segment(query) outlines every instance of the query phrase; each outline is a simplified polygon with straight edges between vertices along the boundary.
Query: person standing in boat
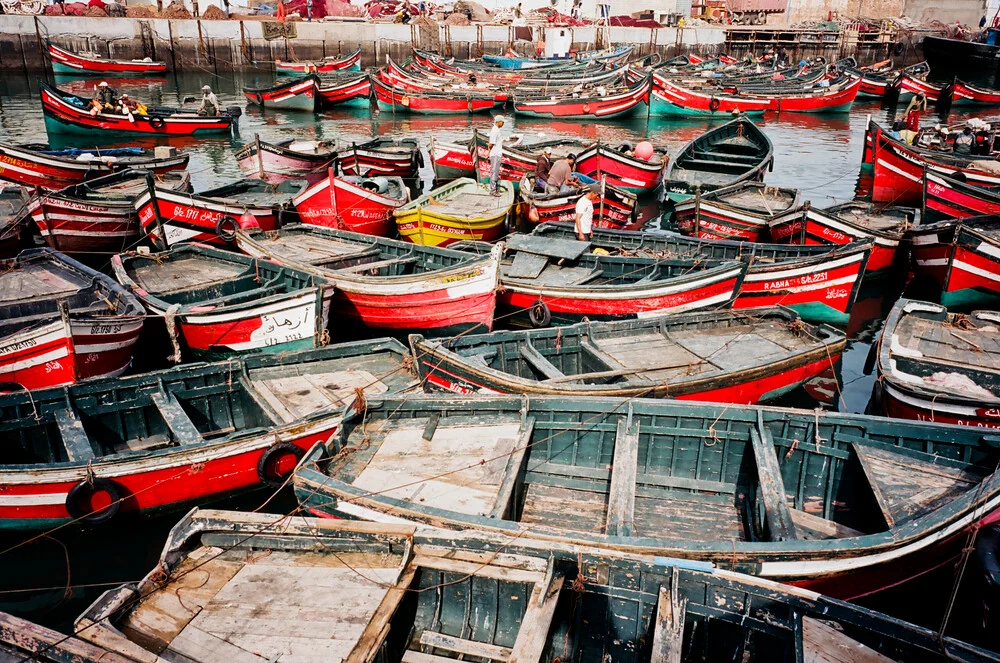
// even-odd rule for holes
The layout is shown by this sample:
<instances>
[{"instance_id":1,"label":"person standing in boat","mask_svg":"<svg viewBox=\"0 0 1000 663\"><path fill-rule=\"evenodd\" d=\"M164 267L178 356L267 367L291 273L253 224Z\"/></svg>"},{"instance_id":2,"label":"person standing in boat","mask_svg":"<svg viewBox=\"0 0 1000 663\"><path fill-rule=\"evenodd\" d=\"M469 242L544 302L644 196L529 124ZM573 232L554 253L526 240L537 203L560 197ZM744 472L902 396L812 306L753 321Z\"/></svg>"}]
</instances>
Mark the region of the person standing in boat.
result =
<instances>
[{"instance_id":1,"label":"person standing in boat","mask_svg":"<svg viewBox=\"0 0 1000 663\"><path fill-rule=\"evenodd\" d=\"M975 144L975 139L971 127L967 126L963 129L963 132L956 137L953 146L953 150L956 154L971 155Z\"/></svg>"},{"instance_id":2,"label":"person standing in boat","mask_svg":"<svg viewBox=\"0 0 1000 663\"><path fill-rule=\"evenodd\" d=\"M490 170L490 194L497 197L500 196L499 188L501 167L503 150L503 138L502 129L505 123L505 119L501 114L495 117L494 125L490 131L488 143Z\"/></svg>"},{"instance_id":3,"label":"person standing in boat","mask_svg":"<svg viewBox=\"0 0 1000 663\"><path fill-rule=\"evenodd\" d=\"M217 116L219 113L220 104L217 97L208 85L202 86L203 98L201 104L197 110L197 114L205 116Z\"/></svg>"},{"instance_id":4,"label":"person standing in boat","mask_svg":"<svg viewBox=\"0 0 1000 663\"><path fill-rule=\"evenodd\" d=\"M589 241L592 236L592 231L594 208L594 203L599 197L596 189L597 185L591 185L583 196L577 201L575 209L575 230L578 241Z\"/></svg>"},{"instance_id":5,"label":"person standing in boat","mask_svg":"<svg viewBox=\"0 0 1000 663\"><path fill-rule=\"evenodd\" d=\"M546 147L536 160L535 179L535 191L544 193L551 168L551 163L552 147Z\"/></svg>"},{"instance_id":6,"label":"person standing in boat","mask_svg":"<svg viewBox=\"0 0 1000 663\"><path fill-rule=\"evenodd\" d=\"M923 93L918 93L908 104L905 115L906 129L907 132L912 132L907 142L912 143L913 138L920 130L920 123L921 111L926 109L926 98Z\"/></svg>"}]
</instances>

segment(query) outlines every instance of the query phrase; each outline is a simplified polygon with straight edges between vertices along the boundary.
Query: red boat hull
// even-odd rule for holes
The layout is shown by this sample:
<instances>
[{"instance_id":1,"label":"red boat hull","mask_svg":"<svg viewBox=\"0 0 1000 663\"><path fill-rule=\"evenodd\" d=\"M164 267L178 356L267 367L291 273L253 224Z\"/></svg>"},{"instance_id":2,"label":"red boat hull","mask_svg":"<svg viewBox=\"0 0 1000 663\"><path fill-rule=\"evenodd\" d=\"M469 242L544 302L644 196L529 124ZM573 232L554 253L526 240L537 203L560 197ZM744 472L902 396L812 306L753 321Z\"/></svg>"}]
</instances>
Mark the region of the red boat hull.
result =
<instances>
[{"instance_id":1,"label":"red boat hull","mask_svg":"<svg viewBox=\"0 0 1000 663\"><path fill-rule=\"evenodd\" d=\"M617 117L632 113L642 103L649 104L649 96L652 84L651 79L634 86L625 92L596 98L575 99L571 97L558 97L554 99L536 99L526 98L522 100L514 99L513 105L516 114L553 118L574 118L589 119Z\"/></svg>"},{"instance_id":2,"label":"red boat hull","mask_svg":"<svg viewBox=\"0 0 1000 663\"><path fill-rule=\"evenodd\" d=\"M891 268L895 263L900 243L900 238L867 230L839 217L824 213L820 210L810 209L806 212L790 213L776 219L770 226L771 241L781 243L815 245L844 245L861 240L875 243L867 264L866 273L873 274Z\"/></svg>"},{"instance_id":3,"label":"red boat hull","mask_svg":"<svg viewBox=\"0 0 1000 663\"><path fill-rule=\"evenodd\" d=\"M951 104L964 104L969 103L973 104L996 105L1000 105L1000 90L996 90L984 89L971 86L959 80L955 80L951 87Z\"/></svg>"},{"instance_id":4,"label":"red boat hull","mask_svg":"<svg viewBox=\"0 0 1000 663\"><path fill-rule=\"evenodd\" d=\"M727 240L758 242L767 227L767 220L725 206L717 205L710 201L703 200L691 206L684 205L678 208L675 217L679 232L702 239Z\"/></svg>"},{"instance_id":5,"label":"red boat hull","mask_svg":"<svg viewBox=\"0 0 1000 663\"><path fill-rule=\"evenodd\" d=\"M318 82L316 88L317 100L321 106L334 106L358 100L367 100L371 94L371 82L366 76L356 80L337 85L324 85L322 81Z\"/></svg>"},{"instance_id":6,"label":"red boat hull","mask_svg":"<svg viewBox=\"0 0 1000 663\"><path fill-rule=\"evenodd\" d=\"M297 196L294 202L297 211L303 223L379 236L390 236L395 233L396 227L392 212L401 205L405 204L406 200L395 200L374 193L336 177L331 172L327 177L314 184Z\"/></svg>"},{"instance_id":7,"label":"red boat hull","mask_svg":"<svg viewBox=\"0 0 1000 663\"><path fill-rule=\"evenodd\" d=\"M182 241L206 243L216 245L225 245L229 243L220 238L217 229L220 220L228 215L242 225L246 216L252 216L258 226L265 231L274 230L279 227L278 214L272 207L260 207L224 204L187 195L157 189L154 195L147 191L140 195L134 202L143 232L154 242L169 245ZM160 226L167 237L161 237Z\"/></svg>"},{"instance_id":8,"label":"red boat hull","mask_svg":"<svg viewBox=\"0 0 1000 663\"><path fill-rule=\"evenodd\" d=\"M134 60L111 60L83 57L49 44L48 50L55 74L75 73L95 75L110 74L161 74L166 72L166 62L161 62Z\"/></svg>"},{"instance_id":9,"label":"red boat hull","mask_svg":"<svg viewBox=\"0 0 1000 663\"><path fill-rule=\"evenodd\" d=\"M924 94L929 103L935 103L939 101L943 93L946 86L933 84L904 73L901 77L900 82L900 90L902 95L907 96L920 93Z\"/></svg>"},{"instance_id":10,"label":"red boat hull","mask_svg":"<svg viewBox=\"0 0 1000 663\"><path fill-rule=\"evenodd\" d=\"M450 143L440 143L432 140L429 152L436 179L445 180L463 177L475 178L476 176L474 160L469 146Z\"/></svg>"},{"instance_id":11,"label":"red boat hull","mask_svg":"<svg viewBox=\"0 0 1000 663\"><path fill-rule=\"evenodd\" d=\"M28 210L46 244L52 248L66 253L97 254L112 254L127 250L134 246L141 233L136 210L130 202L98 203L53 195L35 197L29 204Z\"/></svg>"},{"instance_id":12,"label":"red boat hull","mask_svg":"<svg viewBox=\"0 0 1000 663\"><path fill-rule=\"evenodd\" d=\"M987 191L979 191L964 185L953 185L932 170L925 170L924 194L924 201L925 209L933 211L947 218L964 218L972 216L996 214L1000 212L1000 195Z\"/></svg>"},{"instance_id":13,"label":"red boat hull","mask_svg":"<svg viewBox=\"0 0 1000 663\"><path fill-rule=\"evenodd\" d=\"M490 111L497 105L493 96L487 97L455 94L449 95L437 93L433 94L409 91L386 85L377 79L372 79L372 83L378 103L383 110L419 113L465 114Z\"/></svg>"},{"instance_id":14,"label":"red boat hull","mask_svg":"<svg viewBox=\"0 0 1000 663\"><path fill-rule=\"evenodd\" d=\"M89 161L77 161L72 158L47 155L41 152L6 144L0 144L0 179L31 187L47 190L58 190L91 179L104 176L125 168L137 168L147 170L157 174L183 169L187 166L189 158L187 154L168 159L156 160L151 158L147 164L130 162L119 166L105 163L99 160Z\"/></svg>"},{"instance_id":15,"label":"red boat hull","mask_svg":"<svg viewBox=\"0 0 1000 663\"><path fill-rule=\"evenodd\" d=\"M914 393L901 391L896 386L883 383L879 388L879 401L883 415L894 418L952 424L985 428L1000 429L1000 409L986 408L975 408L967 406L931 400Z\"/></svg>"},{"instance_id":16,"label":"red boat hull","mask_svg":"<svg viewBox=\"0 0 1000 663\"><path fill-rule=\"evenodd\" d=\"M578 172L598 180L604 177L608 184L635 192L643 192L652 190L661 182L669 159L665 157L658 163L639 159L625 155L609 146L598 143L584 150L578 155L575 168Z\"/></svg>"}]
</instances>

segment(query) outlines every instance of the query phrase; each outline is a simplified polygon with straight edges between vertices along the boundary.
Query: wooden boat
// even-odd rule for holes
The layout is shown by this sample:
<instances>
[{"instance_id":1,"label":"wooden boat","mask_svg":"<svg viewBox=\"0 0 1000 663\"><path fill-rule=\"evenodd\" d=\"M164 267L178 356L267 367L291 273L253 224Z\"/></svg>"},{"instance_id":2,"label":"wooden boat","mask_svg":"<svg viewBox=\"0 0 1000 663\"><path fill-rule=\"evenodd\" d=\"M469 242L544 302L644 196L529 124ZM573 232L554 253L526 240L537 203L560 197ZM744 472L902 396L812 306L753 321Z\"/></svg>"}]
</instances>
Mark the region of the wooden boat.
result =
<instances>
[{"instance_id":1,"label":"wooden boat","mask_svg":"<svg viewBox=\"0 0 1000 663\"><path fill-rule=\"evenodd\" d=\"M438 114L461 114L483 112L490 112L497 104L497 98L492 92L480 93L467 92L461 93L454 93L408 90L386 84L377 77L370 77L372 89L380 109L395 112L429 113ZM505 94L500 104L506 101Z\"/></svg>"},{"instance_id":2,"label":"wooden boat","mask_svg":"<svg viewBox=\"0 0 1000 663\"><path fill-rule=\"evenodd\" d=\"M253 256L269 259L322 278L335 286L334 315L339 327L349 326L400 333L417 332L441 336L467 332L471 330L487 331L492 328L499 275L499 247L480 256L436 247L422 246L396 240L299 224L269 233L238 233L236 241L241 250Z\"/></svg>"},{"instance_id":3,"label":"wooden boat","mask_svg":"<svg viewBox=\"0 0 1000 663\"><path fill-rule=\"evenodd\" d=\"M955 178L933 169L924 167L924 184L923 209L921 218L924 223L931 221L994 214L1000 213L1000 191L968 183L962 174L962 179Z\"/></svg>"},{"instance_id":4,"label":"wooden boat","mask_svg":"<svg viewBox=\"0 0 1000 663\"><path fill-rule=\"evenodd\" d=\"M647 397L749 404L772 400L793 390L835 365L846 344L846 336L832 327L807 325L793 312L782 307L738 311L699 311L652 319L583 323L549 329L502 331L434 340L411 334L410 343L419 375L425 386L457 393Z\"/></svg>"},{"instance_id":5,"label":"wooden boat","mask_svg":"<svg viewBox=\"0 0 1000 663\"><path fill-rule=\"evenodd\" d=\"M561 323L582 320L643 318L711 307L729 307L738 293L746 271L746 263L730 262L706 266L692 260L662 260L631 256L598 256L587 253L591 244L573 239L561 239L511 234L505 241L506 256L501 266L501 289L498 300L515 322L527 320L533 327L548 327L552 322Z\"/></svg>"},{"instance_id":6,"label":"wooden boat","mask_svg":"<svg viewBox=\"0 0 1000 663\"><path fill-rule=\"evenodd\" d=\"M559 193L549 194L535 190L535 179L532 174L526 174L519 185L520 198L529 205L528 220L533 223L575 222L576 204L589 187L598 186L600 199L594 202L594 213L593 228L622 228L636 224L637 195L606 183L606 179L599 182L580 173L572 173L584 187L572 193L563 194Z\"/></svg>"},{"instance_id":7,"label":"wooden boat","mask_svg":"<svg viewBox=\"0 0 1000 663\"><path fill-rule=\"evenodd\" d=\"M1000 660L996 654L864 608L805 590L701 564L660 557L629 556L524 538L506 541L484 532L444 532L419 525L352 522L293 517L277 520L274 515L194 509L172 529L157 567L141 580L104 593L74 623L77 635L140 660L184 660L194 663L221 661L294 660L296 651L309 651L319 661L392 660L406 663L471 657L502 662L539 663L552 659L586 661L610 656L614 661L692 661L685 651L704 660L775 661L848 661L922 663L985 663ZM312 617L307 625L288 617L304 610ZM314 624L336 625L336 638L329 636L329 628ZM205 578L205 585L193 588L196 578Z\"/></svg>"},{"instance_id":8,"label":"wooden boat","mask_svg":"<svg viewBox=\"0 0 1000 663\"><path fill-rule=\"evenodd\" d=\"M30 202L27 211L46 244L52 248L65 253L89 256L116 253L134 248L142 236L138 214L133 204L134 198L147 189L147 172L127 170L67 187L57 192L36 194ZM164 175L151 175L156 186L172 191L187 192L190 186L190 178L187 172L171 172Z\"/></svg>"},{"instance_id":9,"label":"wooden boat","mask_svg":"<svg viewBox=\"0 0 1000 663\"><path fill-rule=\"evenodd\" d=\"M274 144L261 141L256 133L253 141L236 150L234 154L241 171L245 177L264 181L274 185L288 179L299 178L324 173L337 158L337 153L333 145L322 141L291 139Z\"/></svg>"},{"instance_id":10,"label":"wooden boat","mask_svg":"<svg viewBox=\"0 0 1000 663\"><path fill-rule=\"evenodd\" d=\"M647 160L636 157L632 151L632 145L624 143L616 147L597 141L577 153L576 170L584 174L597 179L605 178L609 184L634 193L640 193L652 191L660 184L668 167L669 156L665 147L654 147L654 155Z\"/></svg>"},{"instance_id":11,"label":"wooden boat","mask_svg":"<svg viewBox=\"0 0 1000 663\"><path fill-rule=\"evenodd\" d=\"M288 180L273 186L259 180L242 180L197 194L179 193L159 187L147 177L147 190L139 195L134 202L143 231L151 241L165 248L179 242L193 241L219 245L224 245L233 240L236 229L256 227L266 230L276 229L286 222L294 222L298 218L292 204L293 199L306 189L308 182L304 180Z\"/></svg>"},{"instance_id":12,"label":"wooden boat","mask_svg":"<svg viewBox=\"0 0 1000 663\"><path fill-rule=\"evenodd\" d=\"M370 78L367 73L356 74L345 72L321 73L316 75L316 87L315 91L318 107L323 108L359 107L364 108L369 107L372 90Z\"/></svg>"},{"instance_id":13,"label":"wooden boat","mask_svg":"<svg viewBox=\"0 0 1000 663\"><path fill-rule=\"evenodd\" d=\"M940 288L940 303L947 307L963 307L986 304L995 305L1000 298L1000 283L997 276L1000 272L1000 216L979 216L918 225L909 229L907 236L912 247L915 271L919 275L930 277Z\"/></svg>"},{"instance_id":14,"label":"wooden boat","mask_svg":"<svg viewBox=\"0 0 1000 663\"><path fill-rule=\"evenodd\" d=\"M67 133L83 134L89 136L125 133L132 134L149 134L165 136L182 136L215 133L230 133L237 124L242 110L237 107L222 109L217 116L202 116L193 111L161 107L150 108L147 115L134 114L132 122L126 115L107 112L92 116L89 111L89 100L40 82L39 86L46 131L55 134Z\"/></svg>"},{"instance_id":15,"label":"wooden boat","mask_svg":"<svg viewBox=\"0 0 1000 663\"><path fill-rule=\"evenodd\" d=\"M13 257L20 251L28 234L26 227L27 214L26 209L29 199L29 194L25 188L17 185L0 185L0 259Z\"/></svg>"},{"instance_id":16,"label":"wooden boat","mask_svg":"<svg viewBox=\"0 0 1000 663\"><path fill-rule=\"evenodd\" d=\"M773 147L769 138L751 121L741 116L699 136L685 145L668 167L663 177L663 185L667 196L677 203L692 197L698 190L705 192L746 181L762 179L765 170L773 164Z\"/></svg>"},{"instance_id":17,"label":"wooden boat","mask_svg":"<svg viewBox=\"0 0 1000 663\"><path fill-rule=\"evenodd\" d=\"M775 187L754 181L745 181L697 195L693 198L676 204L674 210L674 219L680 232L702 239L717 239L756 242L766 233L769 222L777 216L797 206L800 194L797 189Z\"/></svg>"},{"instance_id":18,"label":"wooden boat","mask_svg":"<svg viewBox=\"0 0 1000 663\"><path fill-rule=\"evenodd\" d=\"M778 216L769 222L770 234L773 241L783 243L844 245L859 241L873 242L873 247L866 269L866 274L885 274L907 258L903 244L904 235L913 222L915 213L911 208L887 207L860 201L853 201L823 209L813 208L809 203Z\"/></svg>"},{"instance_id":19,"label":"wooden boat","mask_svg":"<svg viewBox=\"0 0 1000 663\"><path fill-rule=\"evenodd\" d=\"M74 386L0 396L7 444L0 460L0 528L24 530L45 529L69 524L96 525L129 515L146 514L206 501L265 484L273 488L284 483L303 452L319 441L327 439L340 424L341 410L363 390L370 397L417 386L413 376L403 368L407 351L398 341L385 339L336 345L302 352L241 358L211 364L199 363L129 377L88 381ZM35 444L19 442L30 435Z\"/></svg>"},{"instance_id":20,"label":"wooden boat","mask_svg":"<svg viewBox=\"0 0 1000 663\"><path fill-rule=\"evenodd\" d=\"M112 267L119 282L132 291L152 314L163 317L174 349L174 361L181 361L181 342L188 358L219 358L253 352L277 353L318 347L323 344L333 289L324 278L289 267L197 244L182 244L162 253L144 254L120 254L112 257Z\"/></svg>"},{"instance_id":21,"label":"wooden boat","mask_svg":"<svg viewBox=\"0 0 1000 663\"><path fill-rule=\"evenodd\" d=\"M316 110L316 82L313 74L308 76L280 78L275 81L274 85L262 87L243 87L243 93L248 101L264 109L292 110L312 112Z\"/></svg>"},{"instance_id":22,"label":"wooden boat","mask_svg":"<svg viewBox=\"0 0 1000 663\"><path fill-rule=\"evenodd\" d=\"M391 522L416 521L459 530L478 529L510 542L522 537L564 545L597 545L615 554L638 553L706 562L846 598L857 598L918 577L958 558L973 529L1000 520L996 446L983 445L983 429L837 413L644 399L493 396L387 397L345 413L344 424L330 441L312 448L295 470L294 486L302 508L311 514ZM496 474L482 466L500 458Z\"/></svg>"},{"instance_id":23,"label":"wooden boat","mask_svg":"<svg viewBox=\"0 0 1000 663\"><path fill-rule=\"evenodd\" d=\"M805 113L840 113L849 111L861 87L861 77L845 76L827 86L804 90L751 90L745 93L736 90L731 92L719 87L684 87L674 82L660 79L652 91L650 114L656 116L674 116L693 117L736 114L759 115L766 111Z\"/></svg>"},{"instance_id":24,"label":"wooden boat","mask_svg":"<svg viewBox=\"0 0 1000 663\"><path fill-rule=\"evenodd\" d=\"M858 98L886 99L898 93L899 79L902 71L894 67L892 59L871 66L848 68L848 71L862 77L862 82L858 94ZM914 65L914 67L926 66L926 62L921 65Z\"/></svg>"},{"instance_id":25,"label":"wooden boat","mask_svg":"<svg viewBox=\"0 0 1000 663\"><path fill-rule=\"evenodd\" d=\"M409 201L409 191L401 177L379 177L335 176L331 167L327 177L313 184L296 196L292 201L302 223L377 236L395 235L396 223L392 212Z\"/></svg>"},{"instance_id":26,"label":"wooden boat","mask_svg":"<svg viewBox=\"0 0 1000 663\"><path fill-rule=\"evenodd\" d=\"M514 190L510 182L499 182L498 189L501 195L497 198L490 195L487 188L470 179L461 178L435 189L403 206L393 212L400 236L407 241L428 246L445 246L458 240L494 241L506 234L505 221L514 203Z\"/></svg>"},{"instance_id":27,"label":"wooden boat","mask_svg":"<svg viewBox=\"0 0 1000 663\"><path fill-rule=\"evenodd\" d=\"M717 265L731 261L743 261L749 266L733 305L734 309L783 306L794 311L807 321L846 325L859 295L862 279L872 246L870 242L857 242L844 246L805 246L697 239L667 232L649 233L602 229L594 229L590 246L619 254L659 259L689 259L704 265ZM573 226L568 224L546 224L536 228L533 234L574 239Z\"/></svg>"},{"instance_id":28,"label":"wooden boat","mask_svg":"<svg viewBox=\"0 0 1000 663\"><path fill-rule=\"evenodd\" d=\"M603 96L596 89L575 95L566 93L545 95L534 94L513 96L514 114L541 118L580 119L612 118L630 115L643 103L648 104L651 87L651 76L639 82L616 90L610 90Z\"/></svg>"},{"instance_id":29,"label":"wooden boat","mask_svg":"<svg viewBox=\"0 0 1000 663\"><path fill-rule=\"evenodd\" d=\"M0 381L4 386L0 391L15 389L31 389L70 384L84 379L119 375L129 367L145 314L139 301L110 278L59 253L46 248L23 250L16 258L0 261Z\"/></svg>"},{"instance_id":30,"label":"wooden boat","mask_svg":"<svg viewBox=\"0 0 1000 663\"><path fill-rule=\"evenodd\" d=\"M402 138L380 137L363 143L351 142L350 146L343 145L338 147L337 164L343 174L351 176L371 177L380 176L394 176L412 180L417 177L418 169L424 165L423 157L418 140L413 138Z\"/></svg>"},{"instance_id":31,"label":"wooden boat","mask_svg":"<svg viewBox=\"0 0 1000 663\"><path fill-rule=\"evenodd\" d=\"M359 48L347 55L327 56L318 61L306 61L302 62L275 60L275 71L277 76L291 76L352 70L360 70L360 63L361 49Z\"/></svg>"},{"instance_id":32,"label":"wooden boat","mask_svg":"<svg viewBox=\"0 0 1000 663\"><path fill-rule=\"evenodd\" d=\"M85 641L73 636L69 636L7 613L0 613L0 656L3 660L60 663L71 661L78 663L134 663L134 659L117 654L97 645Z\"/></svg>"},{"instance_id":33,"label":"wooden boat","mask_svg":"<svg viewBox=\"0 0 1000 663\"><path fill-rule=\"evenodd\" d=\"M976 86L956 78L948 89L950 96L950 103L953 105L977 104L978 105L1000 105L1000 90L985 88L980 86Z\"/></svg>"},{"instance_id":34,"label":"wooden boat","mask_svg":"<svg viewBox=\"0 0 1000 663\"><path fill-rule=\"evenodd\" d=\"M138 147L130 147L91 149L51 149L49 145L38 144L20 145L0 143L0 180L7 181L44 190L58 190L85 180L104 176L117 171L127 169L149 170L157 174L186 169L189 161L189 154L177 154L167 157L158 157L149 149Z\"/></svg>"},{"instance_id":35,"label":"wooden boat","mask_svg":"<svg viewBox=\"0 0 1000 663\"><path fill-rule=\"evenodd\" d=\"M947 84L937 84L929 82L930 66L918 71L909 69L902 72L900 79L899 101L909 101L914 95L922 93L926 98L928 103L937 103L944 95Z\"/></svg>"},{"instance_id":36,"label":"wooden boat","mask_svg":"<svg viewBox=\"0 0 1000 663\"><path fill-rule=\"evenodd\" d=\"M460 178L473 178L477 177L471 141L446 142L437 140L432 135L429 150L429 154L435 180L444 181Z\"/></svg>"},{"instance_id":37,"label":"wooden boat","mask_svg":"<svg viewBox=\"0 0 1000 663\"><path fill-rule=\"evenodd\" d=\"M880 412L893 418L956 424L981 428L1000 428L1000 401L997 357L1000 353L996 330L1000 319L1000 314L990 311L977 311L967 315L951 314L941 304L905 299L898 300L887 318L878 342L876 401Z\"/></svg>"},{"instance_id":38,"label":"wooden boat","mask_svg":"<svg viewBox=\"0 0 1000 663\"><path fill-rule=\"evenodd\" d=\"M510 181L517 189L525 175L534 174L538 159L545 149L551 149L550 162L554 163L571 155L579 155L592 141L559 137L549 140L528 140L523 136L511 136L511 140L505 140L502 150L500 176L501 180ZM478 168L478 181L484 185L490 181L489 143L488 135L476 129L473 133L472 141L478 153L469 156ZM464 141L450 148L453 151L460 151L464 145ZM459 154L459 159L465 159Z\"/></svg>"},{"instance_id":39,"label":"wooden boat","mask_svg":"<svg viewBox=\"0 0 1000 663\"><path fill-rule=\"evenodd\" d=\"M50 43L47 45L53 73L57 75L92 76L119 75L149 75L164 74L166 70L166 63L149 59L118 60L102 58L92 54L76 54L57 47Z\"/></svg>"}]
</instances>

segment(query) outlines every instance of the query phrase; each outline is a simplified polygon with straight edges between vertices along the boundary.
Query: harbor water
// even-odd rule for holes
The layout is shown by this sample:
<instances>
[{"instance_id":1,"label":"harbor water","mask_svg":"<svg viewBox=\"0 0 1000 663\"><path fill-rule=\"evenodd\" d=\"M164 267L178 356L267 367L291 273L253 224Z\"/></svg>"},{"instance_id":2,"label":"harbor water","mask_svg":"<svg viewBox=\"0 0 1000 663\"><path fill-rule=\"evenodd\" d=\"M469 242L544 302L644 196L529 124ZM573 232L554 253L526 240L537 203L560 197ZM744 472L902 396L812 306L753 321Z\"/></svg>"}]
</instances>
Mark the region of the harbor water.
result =
<instances>
[{"instance_id":1,"label":"harbor water","mask_svg":"<svg viewBox=\"0 0 1000 663\"><path fill-rule=\"evenodd\" d=\"M172 513L108 530L85 532L58 531L41 537L0 535L0 608L63 630L100 592L122 583L138 580L155 565L170 526L181 514ZM240 120L239 135L230 137L186 137L168 142L191 155L189 170L195 191L225 184L241 177L232 151L258 134L262 141L277 142L291 138L361 142L379 136L418 138L425 151L425 163L412 194L429 191L434 177L426 150L431 140L467 139L474 129L489 131L489 116L421 116L359 110L329 111L320 114L266 111L250 106ZM878 101L857 101L849 113L825 115L769 115L757 121L774 143L774 168L764 177L767 184L800 189L801 199L821 208L854 198L858 186L864 127L869 116L888 125L901 110ZM874 377L864 372L867 357L889 309L907 286L907 274L864 284L848 327L849 343L837 370L779 401L784 405L864 413L871 395ZM567 121L549 121L508 116L507 128L518 134L573 137L597 140L615 145L643 139L675 149L708 129L711 120L664 120L637 113L635 117L596 124ZM48 143L54 147L87 147L167 144L163 139L144 138L97 144L83 136L46 136L36 82L19 76L0 76L0 143ZM224 78L206 74L115 81L112 85L149 105L192 106L202 85L210 84L224 105L246 106L241 87L272 82L271 74ZM903 587L866 601L867 605L936 629L952 589L954 569L943 567L914 587ZM289 490L272 498L260 493L227 500L208 506L290 513L296 506ZM58 79L58 86L81 96L90 96L97 79ZM642 214L651 230L659 226L660 204L652 197L642 201ZM969 637L957 615L948 633ZM941 121L955 122L960 115L941 116ZM972 112L988 121L991 111ZM919 299L921 292L905 292Z\"/></svg>"}]
</instances>

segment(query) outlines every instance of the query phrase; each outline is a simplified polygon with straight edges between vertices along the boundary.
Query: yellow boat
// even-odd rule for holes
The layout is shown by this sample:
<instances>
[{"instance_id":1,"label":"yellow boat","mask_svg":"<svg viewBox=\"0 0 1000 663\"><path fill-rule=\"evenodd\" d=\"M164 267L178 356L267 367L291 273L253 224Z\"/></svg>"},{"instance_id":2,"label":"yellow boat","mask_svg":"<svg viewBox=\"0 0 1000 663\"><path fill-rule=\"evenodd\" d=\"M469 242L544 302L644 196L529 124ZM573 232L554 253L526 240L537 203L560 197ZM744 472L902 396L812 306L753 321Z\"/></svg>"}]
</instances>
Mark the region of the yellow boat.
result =
<instances>
[{"instance_id":1,"label":"yellow boat","mask_svg":"<svg viewBox=\"0 0 1000 663\"><path fill-rule=\"evenodd\" d=\"M407 241L428 246L443 246L461 240L495 241L506 234L505 220L514 202L514 183L503 181L499 185L500 196L491 196L486 185L481 185L469 178L460 178L434 190L395 210L394 214L400 236Z\"/></svg>"}]
</instances>

